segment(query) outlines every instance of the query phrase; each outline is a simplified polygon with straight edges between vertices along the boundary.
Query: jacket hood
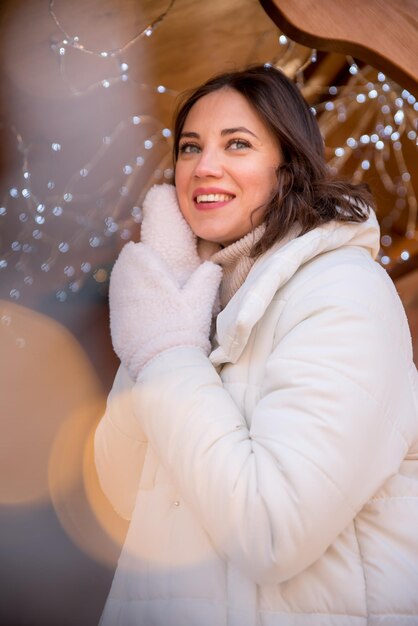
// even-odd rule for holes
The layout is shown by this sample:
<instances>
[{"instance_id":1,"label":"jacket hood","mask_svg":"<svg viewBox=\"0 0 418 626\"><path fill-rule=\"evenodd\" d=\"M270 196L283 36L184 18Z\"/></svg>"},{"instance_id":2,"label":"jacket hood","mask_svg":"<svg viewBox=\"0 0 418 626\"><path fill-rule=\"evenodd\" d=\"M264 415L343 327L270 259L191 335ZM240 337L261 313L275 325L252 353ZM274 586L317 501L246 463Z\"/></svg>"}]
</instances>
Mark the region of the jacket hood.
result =
<instances>
[{"instance_id":1,"label":"jacket hood","mask_svg":"<svg viewBox=\"0 0 418 626\"><path fill-rule=\"evenodd\" d=\"M356 246L365 249L374 260L380 248L380 228L374 211L370 209L369 219L361 223L332 221L286 243L279 242L257 260L244 283L217 318L217 346L209 357L215 366L228 362L235 363L240 356L247 342L254 325L260 320L278 290L288 282L300 267L321 254L347 246Z\"/></svg>"}]
</instances>

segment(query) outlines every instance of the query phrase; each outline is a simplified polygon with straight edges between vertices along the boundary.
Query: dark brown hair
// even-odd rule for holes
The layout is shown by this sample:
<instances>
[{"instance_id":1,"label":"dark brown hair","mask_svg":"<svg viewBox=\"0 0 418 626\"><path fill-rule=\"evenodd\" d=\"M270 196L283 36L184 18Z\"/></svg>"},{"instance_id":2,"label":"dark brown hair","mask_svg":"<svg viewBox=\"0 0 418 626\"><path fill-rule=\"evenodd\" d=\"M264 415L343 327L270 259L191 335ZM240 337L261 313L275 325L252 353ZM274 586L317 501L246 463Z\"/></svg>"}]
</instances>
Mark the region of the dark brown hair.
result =
<instances>
[{"instance_id":1,"label":"dark brown hair","mask_svg":"<svg viewBox=\"0 0 418 626\"><path fill-rule=\"evenodd\" d=\"M271 65L251 67L240 71L219 74L185 95L175 114L173 155L175 164L178 157L179 139L189 111L199 99L211 93L224 88L234 89L246 99L275 137L281 149L283 160L277 170L277 188L265 207L264 221L266 228L263 236L253 248L252 255L257 256L272 246L275 242L284 237L296 221L301 227L301 235L330 220L361 222L367 219L373 200L367 185L351 183L333 179L325 161L324 144L317 121L296 85L280 71Z\"/></svg>"}]
</instances>

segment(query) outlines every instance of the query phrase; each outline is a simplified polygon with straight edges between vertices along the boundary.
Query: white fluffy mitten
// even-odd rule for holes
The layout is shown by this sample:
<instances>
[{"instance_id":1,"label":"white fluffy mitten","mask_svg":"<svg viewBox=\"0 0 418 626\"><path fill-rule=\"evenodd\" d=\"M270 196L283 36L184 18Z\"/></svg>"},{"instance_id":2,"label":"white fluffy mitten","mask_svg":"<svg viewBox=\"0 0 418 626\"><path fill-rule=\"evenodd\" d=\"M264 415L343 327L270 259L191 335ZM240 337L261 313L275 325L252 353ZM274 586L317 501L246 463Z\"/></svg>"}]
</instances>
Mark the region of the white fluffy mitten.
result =
<instances>
[{"instance_id":1,"label":"white fluffy mitten","mask_svg":"<svg viewBox=\"0 0 418 626\"><path fill-rule=\"evenodd\" d=\"M132 379L136 380L143 367L154 357L165 350L180 346L195 346L208 354L211 348L209 338L213 306L221 279L222 271L219 266L209 261L200 263L185 284L181 286L172 274L171 269L155 250L143 243L135 244L131 242L125 246L116 262L111 275L109 293L111 333L114 348L121 361L129 372Z\"/></svg>"},{"instance_id":2,"label":"white fluffy mitten","mask_svg":"<svg viewBox=\"0 0 418 626\"><path fill-rule=\"evenodd\" d=\"M167 184L153 186L148 192L143 203L143 218L141 226L141 242L152 248L167 264L172 275L181 287L183 285L202 262L197 251L197 238L183 217L178 205L175 187Z\"/></svg>"}]
</instances>

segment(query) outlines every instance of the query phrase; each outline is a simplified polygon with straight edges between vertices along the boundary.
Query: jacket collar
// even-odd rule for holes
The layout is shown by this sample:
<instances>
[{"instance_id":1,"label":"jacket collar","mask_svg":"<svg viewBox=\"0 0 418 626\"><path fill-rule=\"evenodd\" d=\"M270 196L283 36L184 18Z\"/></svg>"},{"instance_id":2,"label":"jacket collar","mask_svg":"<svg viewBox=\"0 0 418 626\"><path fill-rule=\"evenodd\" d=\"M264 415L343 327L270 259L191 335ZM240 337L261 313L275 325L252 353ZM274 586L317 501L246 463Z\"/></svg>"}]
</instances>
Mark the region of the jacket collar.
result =
<instances>
[{"instance_id":1,"label":"jacket collar","mask_svg":"<svg viewBox=\"0 0 418 626\"><path fill-rule=\"evenodd\" d=\"M370 215L367 221L361 223L345 222L330 222L286 243L279 242L258 259L253 266L244 283L217 317L216 340L217 346L209 357L215 366L228 362L235 363L239 358L247 342L253 328L263 315L278 289L284 286L300 267L320 254L346 246L359 246L367 250L374 259L378 255L380 244L380 229L374 212L370 209Z\"/></svg>"}]
</instances>

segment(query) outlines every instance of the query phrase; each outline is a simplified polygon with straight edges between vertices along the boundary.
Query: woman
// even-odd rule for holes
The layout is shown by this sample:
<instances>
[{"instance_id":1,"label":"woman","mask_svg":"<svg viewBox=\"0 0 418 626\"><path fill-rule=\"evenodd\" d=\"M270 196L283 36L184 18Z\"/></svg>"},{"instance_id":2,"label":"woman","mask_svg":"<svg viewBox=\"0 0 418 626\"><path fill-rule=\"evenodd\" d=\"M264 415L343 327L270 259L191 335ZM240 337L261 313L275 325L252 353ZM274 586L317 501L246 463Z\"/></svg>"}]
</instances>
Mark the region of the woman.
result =
<instances>
[{"instance_id":1,"label":"woman","mask_svg":"<svg viewBox=\"0 0 418 626\"><path fill-rule=\"evenodd\" d=\"M178 112L174 136L175 187L153 187L145 201L141 244L127 244L115 265L110 284L111 331L114 347L122 362L96 435L96 461L102 486L117 511L131 522L101 624L105 626L315 626L418 625L418 407L417 376L406 318L392 283L374 259L379 249L379 228L365 188L331 180L324 161L323 144L316 121L294 84L273 67L259 67L219 76L192 92ZM212 312L220 309L215 326L209 342Z\"/></svg>"}]
</instances>

